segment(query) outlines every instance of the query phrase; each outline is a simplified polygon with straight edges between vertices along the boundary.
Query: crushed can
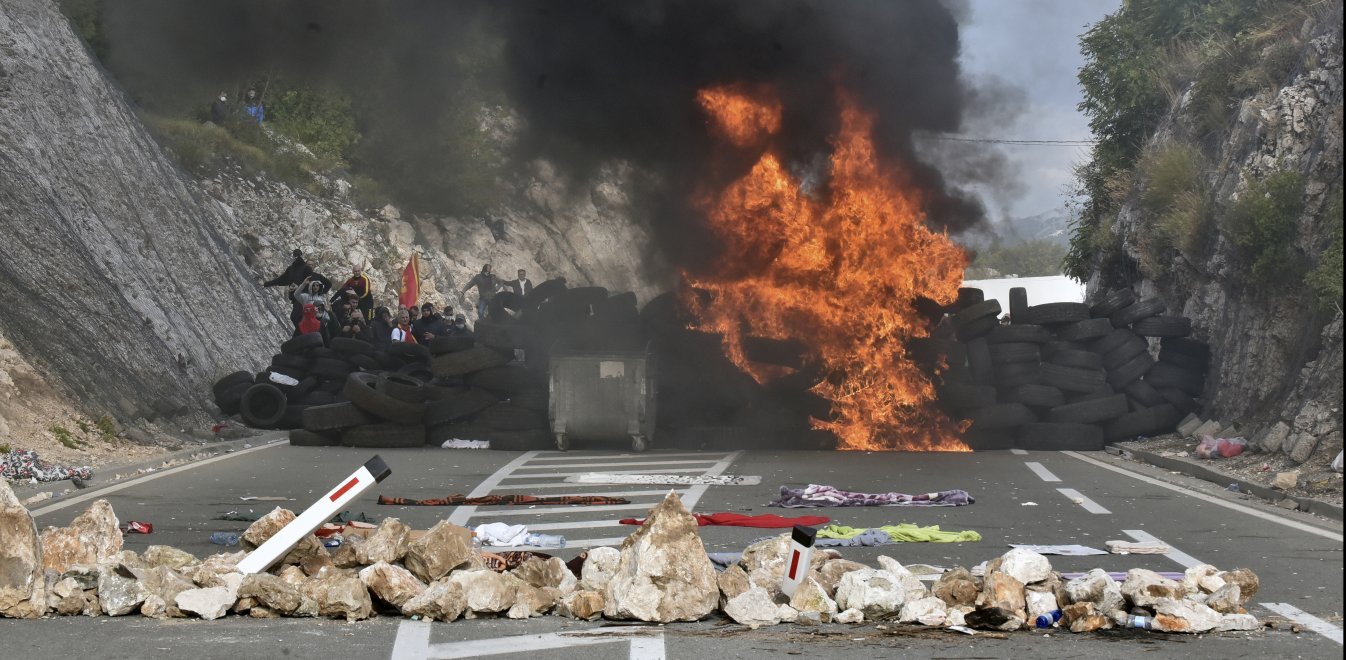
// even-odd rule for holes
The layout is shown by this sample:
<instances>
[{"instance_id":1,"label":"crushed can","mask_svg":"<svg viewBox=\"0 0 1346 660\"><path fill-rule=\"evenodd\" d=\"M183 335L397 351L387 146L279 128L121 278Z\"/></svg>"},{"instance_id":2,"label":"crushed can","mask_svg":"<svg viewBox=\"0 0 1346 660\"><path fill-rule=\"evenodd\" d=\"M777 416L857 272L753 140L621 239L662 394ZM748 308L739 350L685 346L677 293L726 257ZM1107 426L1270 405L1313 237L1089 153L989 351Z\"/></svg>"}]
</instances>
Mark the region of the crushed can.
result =
<instances>
[{"instance_id":1,"label":"crushed can","mask_svg":"<svg viewBox=\"0 0 1346 660\"><path fill-rule=\"evenodd\" d=\"M129 521L122 529L123 533L134 534L151 534L153 531L153 525L147 522L133 521Z\"/></svg>"}]
</instances>

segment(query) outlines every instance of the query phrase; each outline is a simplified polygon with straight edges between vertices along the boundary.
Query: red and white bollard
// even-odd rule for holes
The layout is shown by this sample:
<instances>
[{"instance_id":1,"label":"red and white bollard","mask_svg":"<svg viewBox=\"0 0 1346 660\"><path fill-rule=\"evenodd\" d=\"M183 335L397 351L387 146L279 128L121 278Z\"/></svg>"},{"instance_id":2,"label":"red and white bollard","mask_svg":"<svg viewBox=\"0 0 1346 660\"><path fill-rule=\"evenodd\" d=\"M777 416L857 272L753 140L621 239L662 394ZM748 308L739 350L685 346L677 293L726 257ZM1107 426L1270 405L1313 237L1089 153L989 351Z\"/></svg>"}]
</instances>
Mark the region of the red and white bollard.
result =
<instances>
[{"instance_id":1,"label":"red and white bollard","mask_svg":"<svg viewBox=\"0 0 1346 660\"><path fill-rule=\"evenodd\" d=\"M813 528L800 526L794 526L792 531L791 548L786 568L782 578L781 587L782 592L791 598L800 584L808 575L817 530Z\"/></svg>"},{"instance_id":2,"label":"red and white bollard","mask_svg":"<svg viewBox=\"0 0 1346 660\"><path fill-rule=\"evenodd\" d=\"M390 469L380 456L375 455L291 522L284 527L247 556L237 566L237 570L244 575L262 572L286 555L293 547L338 513L359 495L391 474Z\"/></svg>"}]
</instances>

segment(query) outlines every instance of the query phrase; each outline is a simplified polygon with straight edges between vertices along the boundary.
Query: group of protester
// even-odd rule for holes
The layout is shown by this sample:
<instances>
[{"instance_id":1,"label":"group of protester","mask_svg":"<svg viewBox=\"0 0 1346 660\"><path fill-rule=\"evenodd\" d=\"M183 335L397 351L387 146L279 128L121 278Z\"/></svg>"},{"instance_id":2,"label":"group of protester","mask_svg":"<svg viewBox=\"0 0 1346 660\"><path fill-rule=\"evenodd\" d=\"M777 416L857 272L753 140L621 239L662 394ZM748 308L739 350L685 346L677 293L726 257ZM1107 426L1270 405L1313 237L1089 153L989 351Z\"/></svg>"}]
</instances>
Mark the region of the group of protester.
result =
<instances>
[{"instance_id":1,"label":"group of protester","mask_svg":"<svg viewBox=\"0 0 1346 660\"><path fill-rule=\"evenodd\" d=\"M330 280L319 273L304 259L302 251L296 248L292 253L293 260L279 276L263 283L264 287L285 286L292 305L291 319L294 324L294 336L309 333L321 333L326 346L333 338L344 337L367 341L382 350L394 342L427 343L438 337L471 336L472 332L463 313L454 314L452 306L448 305L439 313L433 303L397 307L396 312L385 306L375 306L371 282L360 265L353 266L351 276L335 290ZM484 317L490 303L498 292L509 288L519 295L525 295L534 288L524 269L517 270L517 280L503 281L493 274L491 265L487 264L462 288L461 297L465 298L467 291L476 288L478 293L477 318Z\"/></svg>"},{"instance_id":2,"label":"group of protester","mask_svg":"<svg viewBox=\"0 0 1346 660\"><path fill-rule=\"evenodd\" d=\"M262 124L265 118L266 107L255 89L248 89L241 108L242 116L249 121ZM223 124L233 114L234 110L228 99L228 94L222 91L210 105L210 120L216 124Z\"/></svg>"}]
</instances>

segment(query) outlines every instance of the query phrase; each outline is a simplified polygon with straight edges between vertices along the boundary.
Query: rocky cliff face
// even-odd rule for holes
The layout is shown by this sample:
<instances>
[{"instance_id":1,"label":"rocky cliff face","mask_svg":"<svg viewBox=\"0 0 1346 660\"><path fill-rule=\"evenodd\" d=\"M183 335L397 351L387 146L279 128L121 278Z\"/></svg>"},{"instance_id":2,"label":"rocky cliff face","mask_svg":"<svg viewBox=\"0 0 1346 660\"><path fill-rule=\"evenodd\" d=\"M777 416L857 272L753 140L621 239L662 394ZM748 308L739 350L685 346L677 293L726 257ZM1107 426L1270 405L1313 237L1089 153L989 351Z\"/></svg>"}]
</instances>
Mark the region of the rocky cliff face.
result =
<instances>
[{"instance_id":1,"label":"rocky cliff face","mask_svg":"<svg viewBox=\"0 0 1346 660\"><path fill-rule=\"evenodd\" d=\"M1243 99L1229 99L1238 106L1237 116L1205 160L1209 165L1202 174L1216 215L1198 242L1203 248L1175 253L1158 269L1143 266L1155 256L1145 248L1145 236L1152 231L1140 200L1151 181L1140 181L1132 190L1113 227L1129 257L1142 265L1133 284L1141 294L1162 296L1171 312L1192 317L1196 336L1211 342L1214 357L1206 388L1206 415L1241 424L1246 435L1261 439L1274 429L1270 442L1302 462L1314 451L1336 453L1342 446L1342 313L1339 306L1321 307L1303 285L1292 284L1272 292L1251 285L1248 264L1222 218L1253 185L1276 172L1292 171L1303 175L1302 213L1293 220L1292 241L1285 268L1297 267L1324 252L1341 217L1324 212L1340 189L1342 173L1342 23L1339 3L1334 12L1307 19L1297 36L1301 49L1290 80ZM1152 139L1149 150L1177 143L1193 144L1203 139L1185 107L1194 93L1190 86ZM1091 293L1101 287L1096 276Z\"/></svg>"}]
</instances>

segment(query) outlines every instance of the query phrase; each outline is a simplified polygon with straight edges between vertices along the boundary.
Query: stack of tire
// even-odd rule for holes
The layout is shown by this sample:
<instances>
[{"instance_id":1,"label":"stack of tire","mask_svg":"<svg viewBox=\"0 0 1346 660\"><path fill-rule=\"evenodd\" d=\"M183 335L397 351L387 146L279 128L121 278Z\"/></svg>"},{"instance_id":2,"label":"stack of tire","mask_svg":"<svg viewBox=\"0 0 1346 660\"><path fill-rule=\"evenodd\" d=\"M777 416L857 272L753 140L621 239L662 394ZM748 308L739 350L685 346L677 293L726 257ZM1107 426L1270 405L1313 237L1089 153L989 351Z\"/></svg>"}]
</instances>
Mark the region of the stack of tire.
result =
<instances>
[{"instance_id":1,"label":"stack of tire","mask_svg":"<svg viewBox=\"0 0 1346 660\"><path fill-rule=\"evenodd\" d=\"M1185 317L1165 315L1165 304L1155 299L1137 299L1130 289L1109 291L1092 304L1054 303L1028 306L1025 288L1013 288L1009 295L1011 325L1000 324L1001 307L997 300L983 300L980 290L966 288L931 338L913 340L909 346L911 357L931 371L941 405L953 416L972 422L963 440L974 449L1099 450L1107 442L1171 432L1183 416L1198 409L1210 355L1208 344L1189 338L1192 323Z\"/></svg>"}]
</instances>

